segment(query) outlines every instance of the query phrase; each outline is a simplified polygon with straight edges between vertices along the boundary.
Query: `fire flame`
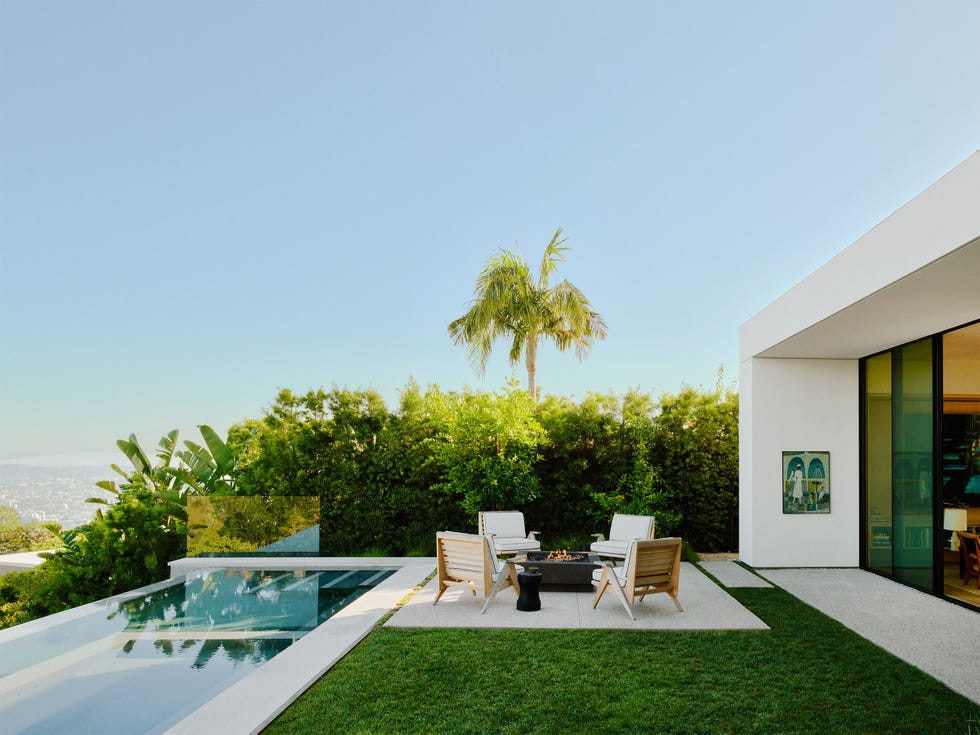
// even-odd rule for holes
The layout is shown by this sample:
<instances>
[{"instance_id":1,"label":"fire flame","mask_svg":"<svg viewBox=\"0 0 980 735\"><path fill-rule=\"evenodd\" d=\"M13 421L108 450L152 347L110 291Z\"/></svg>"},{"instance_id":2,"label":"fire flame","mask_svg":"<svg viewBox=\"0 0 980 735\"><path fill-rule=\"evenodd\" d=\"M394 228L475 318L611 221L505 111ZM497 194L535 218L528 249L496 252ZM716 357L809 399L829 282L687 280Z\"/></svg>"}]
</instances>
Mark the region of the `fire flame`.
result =
<instances>
[{"instance_id":1,"label":"fire flame","mask_svg":"<svg viewBox=\"0 0 980 735\"><path fill-rule=\"evenodd\" d=\"M560 549L558 550L550 551L545 561L567 561L575 559L576 555L569 554L566 549Z\"/></svg>"}]
</instances>

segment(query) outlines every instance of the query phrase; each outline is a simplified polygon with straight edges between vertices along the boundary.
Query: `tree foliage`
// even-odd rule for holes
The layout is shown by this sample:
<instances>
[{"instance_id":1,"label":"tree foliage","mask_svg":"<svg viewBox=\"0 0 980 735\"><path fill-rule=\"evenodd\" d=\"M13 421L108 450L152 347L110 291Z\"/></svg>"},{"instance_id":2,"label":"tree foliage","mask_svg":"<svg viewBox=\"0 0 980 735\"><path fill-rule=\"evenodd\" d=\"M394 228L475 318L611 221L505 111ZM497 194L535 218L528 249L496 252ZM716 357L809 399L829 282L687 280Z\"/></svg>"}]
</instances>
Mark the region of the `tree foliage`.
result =
<instances>
[{"instance_id":1,"label":"tree foliage","mask_svg":"<svg viewBox=\"0 0 980 735\"><path fill-rule=\"evenodd\" d=\"M253 494L311 495L321 497L321 553L333 555L357 554L369 546L395 553L427 547L433 529L444 523L459 523L460 511L437 489L446 477L433 456L451 410L448 397L435 386L424 395L413 382L402 391L401 411L392 414L375 391L312 390L301 396L284 389L262 419L246 421L231 428L228 442L241 462L237 475L242 491Z\"/></svg>"},{"instance_id":2,"label":"tree foliage","mask_svg":"<svg viewBox=\"0 0 980 735\"><path fill-rule=\"evenodd\" d=\"M669 479L675 494L674 507L681 517L676 532L690 540L697 550L709 551L734 549L738 495L738 395L719 386L710 393L686 387L679 394L663 396L651 447L654 461L662 476Z\"/></svg>"},{"instance_id":3,"label":"tree foliage","mask_svg":"<svg viewBox=\"0 0 980 735\"><path fill-rule=\"evenodd\" d=\"M59 524L50 522L42 523L38 521L23 522L15 508L8 506L0 505L0 554L45 550L58 545L61 529Z\"/></svg>"},{"instance_id":4,"label":"tree foliage","mask_svg":"<svg viewBox=\"0 0 980 735\"><path fill-rule=\"evenodd\" d=\"M538 448L546 443L546 434L535 416L535 409L530 396L517 388L516 381L511 381L503 392L493 394L466 392L453 396L445 428L436 447L435 460L445 469L445 481L439 487L455 498L466 513L475 518L479 511L520 507L537 498L541 490L540 481L535 472L535 464L540 457Z\"/></svg>"}]
</instances>

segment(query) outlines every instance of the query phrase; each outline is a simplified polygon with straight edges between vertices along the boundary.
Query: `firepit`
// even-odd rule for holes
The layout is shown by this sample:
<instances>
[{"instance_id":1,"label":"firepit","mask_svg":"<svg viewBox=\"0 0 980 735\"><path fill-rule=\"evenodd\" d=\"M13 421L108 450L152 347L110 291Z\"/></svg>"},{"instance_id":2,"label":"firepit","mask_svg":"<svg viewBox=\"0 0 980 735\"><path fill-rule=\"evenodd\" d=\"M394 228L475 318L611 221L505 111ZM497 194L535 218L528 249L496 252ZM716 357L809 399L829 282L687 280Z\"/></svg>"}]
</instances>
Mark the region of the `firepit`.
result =
<instances>
[{"instance_id":1,"label":"firepit","mask_svg":"<svg viewBox=\"0 0 980 735\"><path fill-rule=\"evenodd\" d=\"M588 553L570 553L566 550L562 549L561 550L545 551L529 551L526 555L529 562L540 562L544 561L551 562L580 562L588 560Z\"/></svg>"},{"instance_id":2,"label":"firepit","mask_svg":"<svg viewBox=\"0 0 980 735\"><path fill-rule=\"evenodd\" d=\"M585 552L568 552L564 549L554 551L530 551L526 553L526 561L519 562L526 568L535 567L542 573L540 588L543 591L559 591L592 592L592 571L598 567L598 557Z\"/></svg>"}]
</instances>

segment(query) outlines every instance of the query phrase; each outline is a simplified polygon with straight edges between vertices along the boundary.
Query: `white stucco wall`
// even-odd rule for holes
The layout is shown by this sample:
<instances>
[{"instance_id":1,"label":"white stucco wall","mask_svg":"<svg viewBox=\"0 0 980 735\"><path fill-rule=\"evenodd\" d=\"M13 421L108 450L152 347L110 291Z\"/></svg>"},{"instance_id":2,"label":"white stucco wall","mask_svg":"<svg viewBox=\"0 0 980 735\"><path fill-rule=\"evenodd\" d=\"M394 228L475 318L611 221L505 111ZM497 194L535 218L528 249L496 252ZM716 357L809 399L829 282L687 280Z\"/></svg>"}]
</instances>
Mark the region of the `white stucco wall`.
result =
<instances>
[{"instance_id":1,"label":"white stucco wall","mask_svg":"<svg viewBox=\"0 0 980 735\"><path fill-rule=\"evenodd\" d=\"M856 567L859 563L859 429L858 360L749 358L740 364L740 559L755 567ZM782 451L830 451L831 512L827 514L782 514Z\"/></svg>"},{"instance_id":2,"label":"white stucco wall","mask_svg":"<svg viewBox=\"0 0 980 735\"><path fill-rule=\"evenodd\" d=\"M859 463L859 359L980 318L980 152L976 153L740 327L740 557L748 564L763 567L860 565ZM782 515L782 451L802 451L830 451L831 514ZM968 383L962 375L947 375L951 392L973 393L969 389L952 390Z\"/></svg>"}]
</instances>

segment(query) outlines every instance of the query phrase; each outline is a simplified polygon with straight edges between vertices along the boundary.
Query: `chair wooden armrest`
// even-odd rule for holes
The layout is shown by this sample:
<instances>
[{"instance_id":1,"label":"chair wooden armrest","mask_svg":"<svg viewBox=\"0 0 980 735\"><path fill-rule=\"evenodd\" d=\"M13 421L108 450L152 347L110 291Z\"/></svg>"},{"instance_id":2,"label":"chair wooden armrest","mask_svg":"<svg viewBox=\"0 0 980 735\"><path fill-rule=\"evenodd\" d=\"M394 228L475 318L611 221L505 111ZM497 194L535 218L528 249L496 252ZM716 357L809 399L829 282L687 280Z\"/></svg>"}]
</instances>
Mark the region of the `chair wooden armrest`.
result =
<instances>
[{"instance_id":1,"label":"chair wooden armrest","mask_svg":"<svg viewBox=\"0 0 980 735\"><path fill-rule=\"evenodd\" d=\"M602 533L594 533L590 535L598 542L602 542L606 540L605 535Z\"/></svg>"},{"instance_id":2,"label":"chair wooden armrest","mask_svg":"<svg viewBox=\"0 0 980 735\"><path fill-rule=\"evenodd\" d=\"M542 532L540 531L531 531L527 534L527 538L533 540L537 540L537 536Z\"/></svg>"}]
</instances>

